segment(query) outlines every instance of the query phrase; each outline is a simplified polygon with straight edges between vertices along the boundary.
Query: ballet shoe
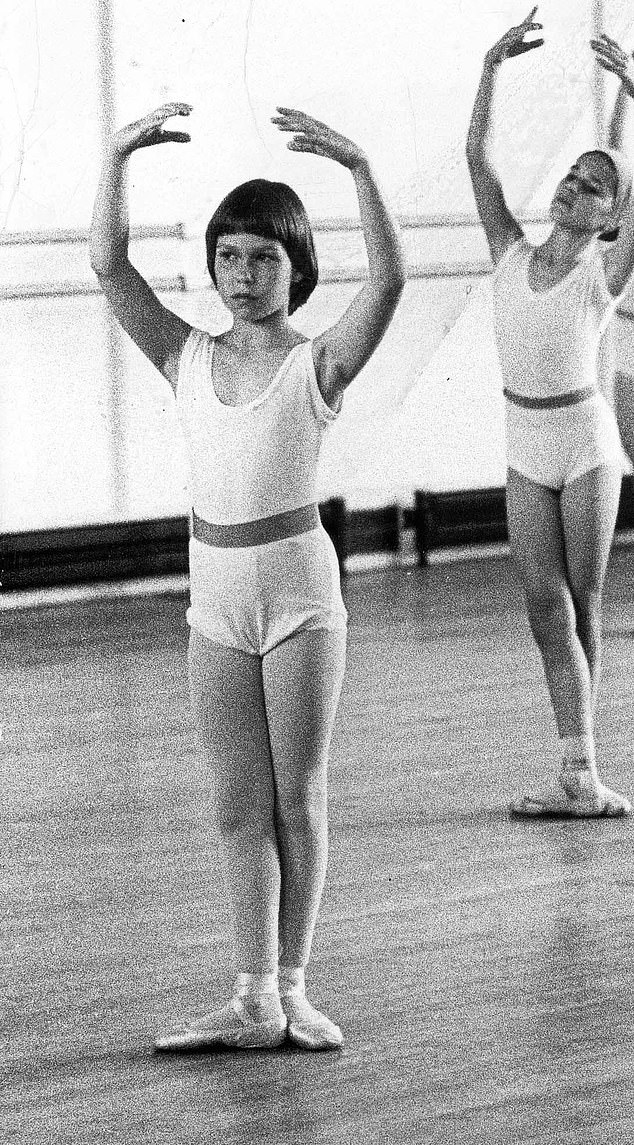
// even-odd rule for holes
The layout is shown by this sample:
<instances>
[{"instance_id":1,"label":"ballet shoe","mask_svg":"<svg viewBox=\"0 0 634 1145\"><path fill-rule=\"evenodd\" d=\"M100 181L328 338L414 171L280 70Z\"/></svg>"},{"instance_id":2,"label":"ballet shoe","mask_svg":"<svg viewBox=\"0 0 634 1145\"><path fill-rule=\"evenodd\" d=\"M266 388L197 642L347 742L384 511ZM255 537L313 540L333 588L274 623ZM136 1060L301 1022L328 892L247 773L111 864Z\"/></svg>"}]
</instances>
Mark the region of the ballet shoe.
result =
<instances>
[{"instance_id":1,"label":"ballet shoe","mask_svg":"<svg viewBox=\"0 0 634 1145\"><path fill-rule=\"evenodd\" d=\"M238 1049L276 1048L286 1039L287 1019L282 1010L277 994L251 998L240 997L235 992L229 1002L220 1009L157 1037L154 1044L155 1053L195 1052L221 1046Z\"/></svg>"},{"instance_id":2,"label":"ballet shoe","mask_svg":"<svg viewBox=\"0 0 634 1145\"><path fill-rule=\"evenodd\" d=\"M542 796L525 796L511 803L509 808L512 815L520 817L601 818L620 818L631 814L632 808L627 798L603 785L594 771L582 760L582 766L567 765L563 767L560 776L562 791Z\"/></svg>"},{"instance_id":3,"label":"ballet shoe","mask_svg":"<svg viewBox=\"0 0 634 1145\"><path fill-rule=\"evenodd\" d=\"M631 805L626 798L608 788L601 783L595 765L582 758L564 761L559 778L561 787L576 815L582 817L621 817L631 813Z\"/></svg>"},{"instance_id":4,"label":"ballet shoe","mask_svg":"<svg viewBox=\"0 0 634 1145\"><path fill-rule=\"evenodd\" d=\"M344 1039L341 1029L324 1014L313 1007L302 992L294 991L281 996L281 1006L287 1021L287 1031L289 1039L302 1048L309 1050L329 1050L341 1048Z\"/></svg>"}]
</instances>

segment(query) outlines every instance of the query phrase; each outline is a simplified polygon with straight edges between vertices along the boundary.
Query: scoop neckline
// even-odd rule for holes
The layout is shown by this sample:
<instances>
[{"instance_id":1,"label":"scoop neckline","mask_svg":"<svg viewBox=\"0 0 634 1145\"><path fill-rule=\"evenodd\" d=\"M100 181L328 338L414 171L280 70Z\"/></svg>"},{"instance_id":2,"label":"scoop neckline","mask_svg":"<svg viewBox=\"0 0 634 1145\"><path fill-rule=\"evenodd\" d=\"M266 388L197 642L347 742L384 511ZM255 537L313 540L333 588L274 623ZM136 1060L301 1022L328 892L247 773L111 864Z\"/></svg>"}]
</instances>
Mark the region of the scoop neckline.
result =
<instances>
[{"instance_id":1,"label":"scoop neckline","mask_svg":"<svg viewBox=\"0 0 634 1145\"><path fill-rule=\"evenodd\" d=\"M535 290L531 285L529 279L529 273L531 262L535 253L538 248L527 243L529 253L526 262L524 275L527 288L531 295L537 298L543 296L549 295L563 287L572 277L576 273L591 261L590 257L582 259L568 271L566 275L558 282L549 287L544 290Z\"/></svg>"},{"instance_id":2,"label":"scoop neckline","mask_svg":"<svg viewBox=\"0 0 634 1145\"><path fill-rule=\"evenodd\" d=\"M268 384L262 392L254 398L246 402L236 403L227 403L221 400L215 388L213 373L213 361L217 339L213 338L210 360L210 382L212 395L216 404L226 411L242 411L250 409L263 402L267 398L278 383L283 371L292 355L300 348L310 344L310 339L299 342L288 352Z\"/></svg>"}]
</instances>

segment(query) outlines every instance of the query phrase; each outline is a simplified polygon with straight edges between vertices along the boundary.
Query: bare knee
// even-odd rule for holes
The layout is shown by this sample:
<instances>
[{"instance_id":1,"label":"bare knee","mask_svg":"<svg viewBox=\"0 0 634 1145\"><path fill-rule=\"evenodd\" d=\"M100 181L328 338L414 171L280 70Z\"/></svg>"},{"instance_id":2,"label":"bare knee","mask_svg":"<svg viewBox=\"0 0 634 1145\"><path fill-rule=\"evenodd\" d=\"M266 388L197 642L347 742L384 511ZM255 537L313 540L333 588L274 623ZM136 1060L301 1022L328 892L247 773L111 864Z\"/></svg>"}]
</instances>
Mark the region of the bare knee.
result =
<instances>
[{"instance_id":1,"label":"bare knee","mask_svg":"<svg viewBox=\"0 0 634 1145\"><path fill-rule=\"evenodd\" d=\"M602 593L600 588L590 586L575 590L574 595L574 604L576 613L578 620L589 626L599 621L601 616L602 604Z\"/></svg>"},{"instance_id":2,"label":"bare knee","mask_svg":"<svg viewBox=\"0 0 634 1145\"><path fill-rule=\"evenodd\" d=\"M317 835L322 829L326 819L327 807L326 782L314 782L295 786L279 794L276 806L276 819L279 827L286 833L303 836Z\"/></svg>"},{"instance_id":3,"label":"bare knee","mask_svg":"<svg viewBox=\"0 0 634 1145\"><path fill-rule=\"evenodd\" d=\"M591 588L575 591L574 602L577 630L582 641L591 637L598 639L601 629L602 595L600 589Z\"/></svg>"},{"instance_id":4,"label":"bare knee","mask_svg":"<svg viewBox=\"0 0 634 1145\"><path fill-rule=\"evenodd\" d=\"M527 589L526 596L528 617L531 629L539 646L544 647L561 642L573 634L576 628L575 606L569 593L561 586L541 586L537 588Z\"/></svg>"}]
</instances>

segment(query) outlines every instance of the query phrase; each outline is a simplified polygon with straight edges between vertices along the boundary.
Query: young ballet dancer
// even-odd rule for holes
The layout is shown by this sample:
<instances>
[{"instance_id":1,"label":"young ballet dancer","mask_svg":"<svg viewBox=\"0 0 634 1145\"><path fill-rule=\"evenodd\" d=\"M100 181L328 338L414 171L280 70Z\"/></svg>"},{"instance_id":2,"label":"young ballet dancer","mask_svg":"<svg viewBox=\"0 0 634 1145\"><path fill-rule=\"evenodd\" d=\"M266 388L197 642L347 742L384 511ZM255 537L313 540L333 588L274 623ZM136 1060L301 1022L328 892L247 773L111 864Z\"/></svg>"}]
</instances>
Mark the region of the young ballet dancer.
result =
<instances>
[{"instance_id":1,"label":"young ballet dancer","mask_svg":"<svg viewBox=\"0 0 634 1145\"><path fill-rule=\"evenodd\" d=\"M632 171L623 153L603 148L582 153L558 186L550 207L552 230L542 245L531 245L507 205L490 153L491 108L498 69L507 59L538 47L544 39L525 40L525 35L541 28L534 8L523 23L509 30L487 53L469 130L467 156L477 206L496 268L493 281L495 331L506 396L507 510L510 543L526 598L529 623L540 652L560 740L562 762L559 791L543 796L525 796L510 805L518 815L623 816L631 811L628 799L604 786L597 771L593 725L601 663L601 613L602 589L616 520L623 468L618 430L613 413L597 387L598 342L634 269L634 213L630 205ZM621 77L624 92L634 97L634 72L630 58L607 35L591 42L598 64Z\"/></svg>"},{"instance_id":2,"label":"young ballet dancer","mask_svg":"<svg viewBox=\"0 0 634 1145\"><path fill-rule=\"evenodd\" d=\"M369 263L369 278L335 326L309 341L289 324L289 316L309 298L319 276L310 225L302 202L288 185L256 179L236 188L220 203L206 230L207 262L212 281L234 321L229 331L214 338L166 309L129 260L125 170L131 153L145 146L190 140L188 133L164 127L172 116L188 116L190 105L170 102L117 133L106 158L96 200L91 237L91 265L120 324L173 387L190 458L193 523L190 545L189 672L192 705L205 747L233 927L235 986L229 1004L156 1039L155 1049L170 1052L215 1046L274 1047L287 1036L307 1049L339 1047L342 1030L306 1000L304 977L325 876L327 856L327 759L344 672L347 619L334 549L320 522L316 500L316 468L322 434L337 416L345 389L368 360L386 331L404 286L404 264L398 234L365 154L357 145L303 112L281 107L272 122L293 136L287 147L331 159L351 171L356 188Z\"/></svg>"}]
</instances>

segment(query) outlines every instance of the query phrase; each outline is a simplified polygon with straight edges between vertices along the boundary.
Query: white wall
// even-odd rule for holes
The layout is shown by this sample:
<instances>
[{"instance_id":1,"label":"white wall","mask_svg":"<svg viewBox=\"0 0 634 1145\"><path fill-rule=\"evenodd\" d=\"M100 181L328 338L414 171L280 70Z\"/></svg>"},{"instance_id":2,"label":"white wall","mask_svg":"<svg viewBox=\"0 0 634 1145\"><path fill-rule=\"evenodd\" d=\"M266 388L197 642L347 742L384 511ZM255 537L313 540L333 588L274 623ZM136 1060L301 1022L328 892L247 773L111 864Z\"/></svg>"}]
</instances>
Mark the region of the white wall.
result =
<instances>
[{"instance_id":1,"label":"white wall","mask_svg":"<svg viewBox=\"0 0 634 1145\"><path fill-rule=\"evenodd\" d=\"M269 123L277 102L300 106L358 138L372 154L390 197L402 211L461 211L473 205L463 159L465 132L484 51L498 35L527 14L523 0L499 0L493 5L457 0L310 0L133 0L26 0L3 7L0 17L0 121L3 154L0 204L7 231L86 225L90 216L99 151L97 7L112 8L116 72L114 79L118 122L127 122L170 98L192 102L192 144L144 153L133 161L133 217L140 221L203 220L228 187L255 174L279 177L298 186L314 216L336 216L356 211L350 180L330 162L286 152L285 139ZM590 98L592 60L589 44L591 0L542 0L539 9L547 42L542 49L510 62L500 80L498 154L512 203L527 204ZM607 28L618 37L626 34L633 17L621 0L604 0Z\"/></svg>"},{"instance_id":2,"label":"white wall","mask_svg":"<svg viewBox=\"0 0 634 1145\"><path fill-rule=\"evenodd\" d=\"M423 4L409 0L315 0L310 5L283 0L113 0L118 121L127 121L166 99L183 98L194 103L191 145L142 151L131 163L131 206L133 223L185 223L186 242L143 243L134 254L149 275L184 274L191 292L169 295L168 303L191 320L212 327L219 317L204 279L202 232L209 213L230 185L256 174L288 180L301 192L313 217L334 219L357 213L350 176L317 157L292 155L268 120L277 102L299 105L359 139L372 155L390 200L398 211L455 214L473 210L464 156L464 139L483 51L508 25L527 14L517 0L501 0L494 6L439 0ZM183 461L169 391L134 348L125 350L123 370L113 388L107 372L103 310L96 297L0 301L3 371L0 381L0 530L179 513L188 506ZM467 307L453 340L442 344L479 282L485 252L480 230L448 226L439 230L420 227L405 233L410 265L425 264L432 277L411 279L398 314L382 346L348 393L343 414L323 454L322 495L344 494L352 505L371 504L408 494L415 484L444 488L499 484L503 478L500 389L491 360L491 339L477 302ZM99 131L95 5L68 0L40 0L0 15L0 107L3 168L0 203L5 230L14 232L88 226L99 164ZM545 48L510 63L502 76L497 115L498 163L513 208L542 211L565 165L592 139L589 0L546 0L539 6L547 40ZM363 254L358 234L334 230L317 235L325 282L296 319L308 335L334 321L358 286L332 281L339 271L362 272ZM0 288L90 281L85 246L0 246ZM616 37L625 34L632 18L616 0L605 0L606 26ZM451 277L433 277L436 270L468 263L474 270ZM489 364L479 380L472 367L480 359ZM628 354L628 334L621 334L619 354Z\"/></svg>"}]
</instances>

